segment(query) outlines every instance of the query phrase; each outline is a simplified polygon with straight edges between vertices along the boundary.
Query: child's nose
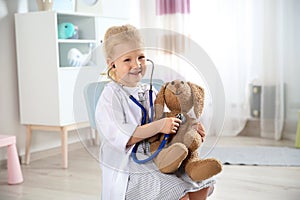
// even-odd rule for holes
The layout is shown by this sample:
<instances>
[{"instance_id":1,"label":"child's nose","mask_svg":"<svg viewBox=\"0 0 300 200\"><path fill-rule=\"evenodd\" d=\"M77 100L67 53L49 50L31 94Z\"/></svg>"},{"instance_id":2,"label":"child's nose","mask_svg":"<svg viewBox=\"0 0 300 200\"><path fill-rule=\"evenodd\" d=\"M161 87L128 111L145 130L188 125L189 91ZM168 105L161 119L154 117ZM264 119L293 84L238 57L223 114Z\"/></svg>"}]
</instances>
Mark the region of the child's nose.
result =
<instances>
[{"instance_id":1,"label":"child's nose","mask_svg":"<svg viewBox=\"0 0 300 200\"><path fill-rule=\"evenodd\" d=\"M141 66L141 62L137 59L137 61L136 59L132 66L134 68L139 68Z\"/></svg>"}]
</instances>

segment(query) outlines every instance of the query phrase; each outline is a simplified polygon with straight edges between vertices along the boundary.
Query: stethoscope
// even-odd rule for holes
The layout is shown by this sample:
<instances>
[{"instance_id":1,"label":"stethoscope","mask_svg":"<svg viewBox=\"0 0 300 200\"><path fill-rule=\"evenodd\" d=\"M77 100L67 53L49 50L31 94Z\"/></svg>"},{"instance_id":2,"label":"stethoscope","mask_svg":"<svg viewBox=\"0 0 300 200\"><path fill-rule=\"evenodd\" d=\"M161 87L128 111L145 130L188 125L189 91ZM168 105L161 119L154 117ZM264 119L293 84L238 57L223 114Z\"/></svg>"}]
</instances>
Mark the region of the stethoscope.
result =
<instances>
[{"instance_id":1,"label":"stethoscope","mask_svg":"<svg viewBox=\"0 0 300 200\"><path fill-rule=\"evenodd\" d=\"M147 123L147 111L145 107L132 95L126 90L123 87L123 86L111 77L110 72L116 66L112 65L114 66L110 67L107 73L109 79L110 79L118 85L122 91L123 91L128 95L129 99L133 102L140 108L142 112L142 116L141 125L143 125ZM169 134L165 134L163 140L157 150L147 158L143 160L139 160L136 155L138 147L141 142L136 143L133 148L131 154L132 159L137 163L142 164L147 162L151 160L156 157L161 150L162 150L170 136ZM151 59L147 59L145 60L149 62L153 65L152 66L150 77L149 102L149 106L150 114L148 122L149 123L153 121L154 112L153 105L153 92L152 87L153 85L152 80L154 68L154 63Z\"/></svg>"},{"instance_id":2,"label":"stethoscope","mask_svg":"<svg viewBox=\"0 0 300 200\"><path fill-rule=\"evenodd\" d=\"M107 73L109 79L116 83L116 85L118 85L122 91L124 91L131 101L132 101L140 108L142 112L142 116L141 125L143 125L147 123L147 111L143 105L132 95L125 89L124 89L123 85L114 80L110 74L110 72L114 67L115 69L115 65L112 65L114 66L110 67ZM148 123L152 122L153 120L154 113L153 104L153 91L152 89L153 85L152 80L154 68L154 63L152 60L148 59L145 60L149 62L153 65L152 66L150 77L150 82L149 97L150 107L149 105L150 113L150 117L148 121Z\"/></svg>"}]
</instances>

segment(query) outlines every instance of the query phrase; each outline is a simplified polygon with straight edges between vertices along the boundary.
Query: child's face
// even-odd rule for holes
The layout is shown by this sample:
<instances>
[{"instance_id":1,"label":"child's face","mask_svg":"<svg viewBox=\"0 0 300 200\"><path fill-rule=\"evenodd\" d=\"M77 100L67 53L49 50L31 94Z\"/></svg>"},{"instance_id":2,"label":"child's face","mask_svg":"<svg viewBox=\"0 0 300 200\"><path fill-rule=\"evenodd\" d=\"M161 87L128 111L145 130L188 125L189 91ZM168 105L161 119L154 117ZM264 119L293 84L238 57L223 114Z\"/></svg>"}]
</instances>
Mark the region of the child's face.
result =
<instances>
[{"instance_id":1,"label":"child's face","mask_svg":"<svg viewBox=\"0 0 300 200\"><path fill-rule=\"evenodd\" d=\"M135 49L137 50L130 51L126 53L124 53L119 57L112 62L110 66L114 65L115 67L113 70L115 74L115 77L116 81L127 86L132 87L136 86L139 81L141 80L144 75L146 70L146 66L145 64L146 60L144 52L142 49Z\"/></svg>"}]
</instances>

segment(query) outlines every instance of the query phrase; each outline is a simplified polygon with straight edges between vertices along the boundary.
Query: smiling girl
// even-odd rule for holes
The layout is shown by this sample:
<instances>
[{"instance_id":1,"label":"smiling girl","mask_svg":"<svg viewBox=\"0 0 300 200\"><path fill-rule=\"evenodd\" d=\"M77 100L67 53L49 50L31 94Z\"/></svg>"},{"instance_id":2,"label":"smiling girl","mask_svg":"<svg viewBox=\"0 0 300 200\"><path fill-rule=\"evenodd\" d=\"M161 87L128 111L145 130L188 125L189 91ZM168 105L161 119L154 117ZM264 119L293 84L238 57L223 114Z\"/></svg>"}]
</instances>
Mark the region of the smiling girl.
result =
<instances>
[{"instance_id":1,"label":"smiling girl","mask_svg":"<svg viewBox=\"0 0 300 200\"><path fill-rule=\"evenodd\" d=\"M138 164L133 161L130 156L133 145L141 141L160 133L175 134L182 121L174 117L165 118L143 125L141 123L142 114L140 108L133 102L129 98L128 93L138 99L141 92L144 94L144 105L147 110L149 109L149 97L148 95L149 85L142 85L140 82L146 71L146 56L143 49L143 45L141 37L137 29L129 24L123 26L115 26L108 29L105 35L104 42L104 51L109 70L109 75L114 81L107 84L103 91L97 104L96 113L96 121L98 131L101 135L100 157L102 173L102 200L117 200L126 199L130 200L141 199L156 200L194 199L201 200L207 198L208 194L212 192L213 185L215 181L210 179L199 182L193 182L185 173L171 174L164 174L160 172L152 161L145 164ZM149 143L146 142L144 146L140 145L139 151L149 153ZM205 131L200 123L197 130L202 137L205 137ZM157 92L155 90L154 99Z\"/></svg>"}]
</instances>

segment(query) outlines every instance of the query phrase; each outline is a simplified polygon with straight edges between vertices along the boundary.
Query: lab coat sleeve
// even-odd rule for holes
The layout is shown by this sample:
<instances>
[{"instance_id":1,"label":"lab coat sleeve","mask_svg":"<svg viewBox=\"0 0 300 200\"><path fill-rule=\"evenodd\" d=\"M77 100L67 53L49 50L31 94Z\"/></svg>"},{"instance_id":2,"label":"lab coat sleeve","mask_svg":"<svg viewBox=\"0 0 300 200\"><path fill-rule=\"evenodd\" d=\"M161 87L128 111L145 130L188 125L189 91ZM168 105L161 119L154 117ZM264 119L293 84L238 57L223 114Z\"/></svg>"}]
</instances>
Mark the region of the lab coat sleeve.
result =
<instances>
[{"instance_id":1,"label":"lab coat sleeve","mask_svg":"<svg viewBox=\"0 0 300 200\"><path fill-rule=\"evenodd\" d=\"M124 107L123 108L122 104L125 99L122 99L120 95L112 87L106 86L104 89L97 104L95 115L96 122L98 131L104 138L108 142L117 149L121 151L126 152L127 151L126 146L130 138L138 125L134 124L126 123Z\"/></svg>"}]
</instances>

